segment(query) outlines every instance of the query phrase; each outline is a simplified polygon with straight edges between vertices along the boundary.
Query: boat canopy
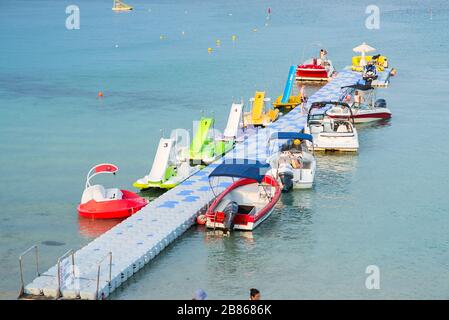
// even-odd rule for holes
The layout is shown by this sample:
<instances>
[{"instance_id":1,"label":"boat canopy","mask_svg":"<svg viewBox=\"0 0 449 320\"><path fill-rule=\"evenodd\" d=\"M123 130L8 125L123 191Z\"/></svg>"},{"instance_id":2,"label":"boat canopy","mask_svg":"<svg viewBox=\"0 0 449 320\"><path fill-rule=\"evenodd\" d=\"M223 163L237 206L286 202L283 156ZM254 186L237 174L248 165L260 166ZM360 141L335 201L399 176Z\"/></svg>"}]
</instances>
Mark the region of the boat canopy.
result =
<instances>
[{"instance_id":1,"label":"boat canopy","mask_svg":"<svg viewBox=\"0 0 449 320\"><path fill-rule=\"evenodd\" d=\"M246 178L255 180L260 183L264 179L265 173L269 170L270 166L268 163L262 163L258 161L253 161L245 159L234 159L232 163L223 163L219 165L209 174L209 178L214 177L221 176L241 178Z\"/></svg>"},{"instance_id":2,"label":"boat canopy","mask_svg":"<svg viewBox=\"0 0 449 320\"><path fill-rule=\"evenodd\" d=\"M286 139L286 140L290 139L294 139L307 140L312 142L313 140L313 136L309 134L300 133L296 132L276 132L272 134L270 139Z\"/></svg>"},{"instance_id":3,"label":"boat canopy","mask_svg":"<svg viewBox=\"0 0 449 320\"><path fill-rule=\"evenodd\" d=\"M357 84L346 86L341 87L341 89L348 88L350 88L363 91L374 90L374 89L375 88L370 85L358 83Z\"/></svg>"},{"instance_id":4,"label":"boat canopy","mask_svg":"<svg viewBox=\"0 0 449 320\"><path fill-rule=\"evenodd\" d=\"M86 188L90 187L91 186L90 181L94 176L104 173L111 173L115 175L115 174L119 169L116 165L108 163L103 163L95 166L91 168L87 175L86 182Z\"/></svg>"},{"instance_id":5,"label":"boat canopy","mask_svg":"<svg viewBox=\"0 0 449 320\"><path fill-rule=\"evenodd\" d=\"M118 167L117 166L113 164L105 163L106 164L101 164L97 165L94 167L95 173L114 173L118 171Z\"/></svg>"}]
</instances>

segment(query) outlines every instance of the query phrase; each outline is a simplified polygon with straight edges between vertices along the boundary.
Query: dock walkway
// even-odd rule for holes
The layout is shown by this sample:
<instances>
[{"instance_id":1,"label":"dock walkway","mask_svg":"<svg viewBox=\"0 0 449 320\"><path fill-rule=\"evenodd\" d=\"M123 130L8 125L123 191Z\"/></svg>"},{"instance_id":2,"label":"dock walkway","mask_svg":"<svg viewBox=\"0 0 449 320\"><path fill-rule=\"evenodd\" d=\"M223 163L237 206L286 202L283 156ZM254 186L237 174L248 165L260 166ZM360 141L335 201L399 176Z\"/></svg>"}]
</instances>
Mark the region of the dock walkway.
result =
<instances>
[{"instance_id":1,"label":"dock walkway","mask_svg":"<svg viewBox=\"0 0 449 320\"><path fill-rule=\"evenodd\" d=\"M264 161L268 154L267 135L274 130L281 131L300 131L304 128L307 114L300 108L296 108L267 127L258 131L239 144L223 158L201 170L176 187L168 191L150 203L140 211L117 225L77 251L69 251L58 260L57 264L38 276L30 283L23 288L23 294L28 297L38 297L92 300L106 298L117 288L161 252L194 224L197 216L203 212L214 197L208 182L208 175L223 159L242 158ZM345 69L334 79L309 98L308 104L320 100L334 100L339 98L341 86L355 84L361 75ZM221 182L218 186L218 191L224 190L231 182Z\"/></svg>"}]
</instances>

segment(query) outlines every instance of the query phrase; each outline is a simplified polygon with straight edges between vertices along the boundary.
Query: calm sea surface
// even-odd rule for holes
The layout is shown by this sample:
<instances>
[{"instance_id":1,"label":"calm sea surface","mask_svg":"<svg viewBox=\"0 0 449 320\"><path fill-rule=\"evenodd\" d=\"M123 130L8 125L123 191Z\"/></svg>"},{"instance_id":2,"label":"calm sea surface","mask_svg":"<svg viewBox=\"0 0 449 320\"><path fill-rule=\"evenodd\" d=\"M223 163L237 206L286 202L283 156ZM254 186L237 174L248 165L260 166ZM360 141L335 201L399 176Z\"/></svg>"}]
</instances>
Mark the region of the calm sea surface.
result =
<instances>
[{"instance_id":1,"label":"calm sea surface","mask_svg":"<svg viewBox=\"0 0 449 320\"><path fill-rule=\"evenodd\" d=\"M390 122L361 128L359 134L361 148L359 155L319 155L315 188L283 195L273 215L251 234L238 232L225 239L205 234L202 228L194 227L112 295L111 299L189 299L199 286L215 299L246 299L250 287L260 288L263 298L282 299L350 299L449 298L449 135L449 5L447 1L374 1L380 8L380 30L365 29L365 9L372 1L247 1L127 0L136 10L120 14L112 12L110 0L1 0L0 7L0 299L16 298L19 282L17 255L34 243L41 243L41 264L43 269L52 266L59 255L71 248L78 248L113 226L116 221L98 222L79 219L76 211L88 169L98 162L114 162L121 170L117 177L98 181L132 190L132 182L149 170L162 128L167 135L174 128L191 128L203 110L216 115L218 128L224 127L231 101L252 96L255 90L264 90L273 98L281 94L290 64L299 63L324 46L338 71L350 63L353 47L365 41L387 56L398 72L390 87L378 90L378 96L385 98L394 115ZM72 4L80 6L81 30L67 30L65 7ZM366 290L367 265L378 265L381 275L381 290ZM33 270L28 262L26 276L31 281ZM271 20L265 20L268 6L272 9ZM104 92L104 99L96 98L99 90Z\"/></svg>"}]
</instances>

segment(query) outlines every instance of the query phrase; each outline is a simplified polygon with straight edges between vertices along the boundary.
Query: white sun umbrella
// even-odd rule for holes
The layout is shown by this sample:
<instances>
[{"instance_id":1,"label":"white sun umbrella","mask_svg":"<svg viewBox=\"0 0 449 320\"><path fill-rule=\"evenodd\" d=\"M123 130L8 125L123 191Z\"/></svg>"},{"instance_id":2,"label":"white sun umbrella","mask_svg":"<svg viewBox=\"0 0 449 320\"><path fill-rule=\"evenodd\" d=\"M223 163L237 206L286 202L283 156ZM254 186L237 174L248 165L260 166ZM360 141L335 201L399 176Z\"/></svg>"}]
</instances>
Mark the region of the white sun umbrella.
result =
<instances>
[{"instance_id":1,"label":"white sun umbrella","mask_svg":"<svg viewBox=\"0 0 449 320\"><path fill-rule=\"evenodd\" d=\"M376 49L368 45L364 42L362 44L354 48L353 49L354 52L361 53L361 57L360 64L362 66L366 66L365 53L371 52L376 50Z\"/></svg>"}]
</instances>

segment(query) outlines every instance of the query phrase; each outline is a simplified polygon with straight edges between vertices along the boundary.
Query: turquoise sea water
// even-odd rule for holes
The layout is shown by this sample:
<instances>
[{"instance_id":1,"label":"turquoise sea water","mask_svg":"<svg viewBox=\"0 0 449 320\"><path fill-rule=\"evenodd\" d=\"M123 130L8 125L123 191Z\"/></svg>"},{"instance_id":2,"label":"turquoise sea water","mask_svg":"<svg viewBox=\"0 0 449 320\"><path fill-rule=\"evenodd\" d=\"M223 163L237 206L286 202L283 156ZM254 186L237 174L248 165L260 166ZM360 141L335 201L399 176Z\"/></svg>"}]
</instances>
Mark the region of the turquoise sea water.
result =
<instances>
[{"instance_id":1,"label":"turquoise sea water","mask_svg":"<svg viewBox=\"0 0 449 320\"><path fill-rule=\"evenodd\" d=\"M43 269L52 266L59 255L71 248L79 248L116 222L95 222L78 219L76 207L83 190L85 175L92 165L106 161L116 163L122 171L114 178L99 181L130 189L133 181L149 170L161 129L189 128L204 110L215 113L218 128L223 128L231 101L252 96L255 90L265 90L271 98L281 94L289 66L299 62L321 46L326 48L337 70L349 64L353 47L365 41L387 56L399 72L388 89L379 89L378 96L386 99L394 115L389 123L361 128L359 134L361 148L359 155L320 155L314 190L293 192L282 197L274 214L251 234L239 233L224 239L205 234L202 228L194 227L115 293L111 299L189 299L196 288L201 287L214 299L246 299L249 287L259 287L263 298L281 299L326 298L372 299L449 298L449 213L447 204L449 143L447 132L449 80L449 4L445 1L375 1L380 9L380 30L365 29L365 9L372 1L244 1L158 1L128 0L136 9L132 12L118 14L111 11L111 0L44 1L5 0L0 3L0 262L0 299L14 298L19 286L17 255L34 243L57 241L61 246L41 244L41 264ZM65 29L65 7L72 4L80 6L81 30ZM378 265L381 273L381 290L367 290L365 268L369 265ZM266 27L266 9L272 7L272 15ZM96 98L99 90L104 92L104 99ZM217 39L221 40L220 49L214 44ZM25 274L31 281L32 269Z\"/></svg>"}]
</instances>

